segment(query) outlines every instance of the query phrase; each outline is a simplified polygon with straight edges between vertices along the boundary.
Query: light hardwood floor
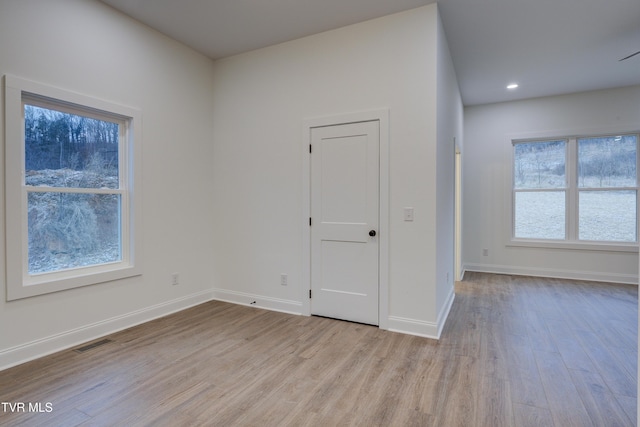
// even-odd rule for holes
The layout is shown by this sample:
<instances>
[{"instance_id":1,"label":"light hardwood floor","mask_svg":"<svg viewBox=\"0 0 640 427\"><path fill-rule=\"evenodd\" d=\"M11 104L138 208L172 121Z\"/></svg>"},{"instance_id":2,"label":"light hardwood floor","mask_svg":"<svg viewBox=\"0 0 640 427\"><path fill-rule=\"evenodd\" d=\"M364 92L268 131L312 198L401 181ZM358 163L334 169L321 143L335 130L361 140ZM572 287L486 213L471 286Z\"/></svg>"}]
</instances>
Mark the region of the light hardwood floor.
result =
<instances>
[{"instance_id":1,"label":"light hardwood floor","mask_svg":"<svg viewBox=\"0 0 640 427\"><path fill-rule=\"evenodd\" d=\"M68 350L0 372L0 400L4 402L36 402L52 404L50 413L11 413L0 408L0 426L55 426L305 426L372 425L391 426L608 426L633 426L636 421L637 338L638 287L490 274L467 273L465 280L456 285L456 298L440 341L384 331L374 327L322 318L296 316L214 301L107 337L111 342L81 353Z\"/></svg>"}]
</instances>

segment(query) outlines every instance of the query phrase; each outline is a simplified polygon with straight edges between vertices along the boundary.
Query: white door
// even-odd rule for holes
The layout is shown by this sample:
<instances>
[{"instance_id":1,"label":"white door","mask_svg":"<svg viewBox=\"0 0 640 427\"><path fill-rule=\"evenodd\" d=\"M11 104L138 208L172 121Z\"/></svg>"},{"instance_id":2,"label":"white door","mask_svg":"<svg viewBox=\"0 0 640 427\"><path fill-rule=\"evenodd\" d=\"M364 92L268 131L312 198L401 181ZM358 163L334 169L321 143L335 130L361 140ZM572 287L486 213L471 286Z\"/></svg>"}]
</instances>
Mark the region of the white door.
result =
<instances>
[{"instance_id":1,"label":"white door","mask_svg":"<svg viewBox=\"0 0 640 427\"><path fill-rule=\"evenodd\" d=\"M378 233L379 213L379 121L370 121L357 123L311 128L311 179L311 314L370 324L378 325L379 263Z\"/></svg>"}]
</instances>

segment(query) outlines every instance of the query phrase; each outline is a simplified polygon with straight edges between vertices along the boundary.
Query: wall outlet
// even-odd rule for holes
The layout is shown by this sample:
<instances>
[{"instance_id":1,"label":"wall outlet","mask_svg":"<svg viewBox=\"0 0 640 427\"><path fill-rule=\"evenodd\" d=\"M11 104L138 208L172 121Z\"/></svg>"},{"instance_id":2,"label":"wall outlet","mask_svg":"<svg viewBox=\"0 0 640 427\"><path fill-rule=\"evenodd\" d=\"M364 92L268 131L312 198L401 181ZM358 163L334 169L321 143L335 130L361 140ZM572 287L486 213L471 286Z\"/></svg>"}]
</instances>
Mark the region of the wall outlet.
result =
<instances>
[{"instance_id":1,"label":"wall outlet","mask_svg":"<svg viewBox=\"0 0 640 427\"><path fill-rule=\"evenodd\" d=\"M172 286L180 285L179 284L179 273L173 273L171 276L171 282Z\"/></svg>"},{"instance_id":2,"label":"wall outlet","mask_svg":"<svg viewBox=\"0 0 640 427\"><path fill-rule=\"evenodd\" d=\"M283 286L287 286L288 282L288 275L286 274L281 274L281 283L279 283Z\"/></svg>"},{"instance_id":3,"label":"wall outlet","mask_svg":"<svg viewBox=\"0 0 640 427\"><path fill-rule=\"evenodd\" d=\"M484 256L488 256L489 254L489 250L485 248L486 249L482 249L482 255Z\"/></svg>"}]
</instances>

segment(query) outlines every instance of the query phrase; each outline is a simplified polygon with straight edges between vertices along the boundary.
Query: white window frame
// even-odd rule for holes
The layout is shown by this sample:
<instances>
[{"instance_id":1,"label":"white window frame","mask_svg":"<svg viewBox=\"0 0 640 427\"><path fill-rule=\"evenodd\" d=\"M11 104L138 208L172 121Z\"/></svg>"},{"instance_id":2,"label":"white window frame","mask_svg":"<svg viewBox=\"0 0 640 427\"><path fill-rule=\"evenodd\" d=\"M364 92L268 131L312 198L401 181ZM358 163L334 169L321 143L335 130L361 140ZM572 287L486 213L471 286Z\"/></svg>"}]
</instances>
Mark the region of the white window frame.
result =
<instances>
[{"instance_id":1,"label":"white window frame","mask_svg":"<svg viewBox=\"0 0 640 427\"><path fill-rule=\"evenodd\" d=\"M69 91L9 75L4 75L5 95L5 213L6 297L8 301L121 279L142 274L141 186L141 114L139 110ZM122 255L120 261L45 273L28 274L28 260L27 187L25 183L24 103L88 116L109 117L122 124L119 147L120 188L117 192L121 198L121 231ZM101 192L91 188L90 193Z\"/></svg>"},{"instance_id":2,"label":"white window frame","mask_svg":"<svg viewBox=\"0 0 640 427\"><path fill-rule=\"evenodd\" d=\"M592 130L552 133L545 132L534 135L513 135L509 137L510 148L509 152L508 197L507 205L508 209L509 226L507 246L557 249L584 250L614 252L638 252L640 237L640 229L636 224L636 242L607 242L579 240L578 235L578 193L590 188L578 188L577 165L577 140L581 138L589 138L616 135L638 135L638 145L636 153L636 172L640 172L638 168L640 155L640 132L633 128L623 127L620 129ZM545 189L540 191L565 191L565 240L519 238L515 238L515 188L514 184L515 164L514 148L516 144L523 143L552 141L555 140L566 140L565 187L556 189ZM636 218L640 220L640 195L638 189L638 182L640 176L637 176L636 187L626 187L606 189L601 191L618 190L636 190Z\"/></svg>"}]
</instances>

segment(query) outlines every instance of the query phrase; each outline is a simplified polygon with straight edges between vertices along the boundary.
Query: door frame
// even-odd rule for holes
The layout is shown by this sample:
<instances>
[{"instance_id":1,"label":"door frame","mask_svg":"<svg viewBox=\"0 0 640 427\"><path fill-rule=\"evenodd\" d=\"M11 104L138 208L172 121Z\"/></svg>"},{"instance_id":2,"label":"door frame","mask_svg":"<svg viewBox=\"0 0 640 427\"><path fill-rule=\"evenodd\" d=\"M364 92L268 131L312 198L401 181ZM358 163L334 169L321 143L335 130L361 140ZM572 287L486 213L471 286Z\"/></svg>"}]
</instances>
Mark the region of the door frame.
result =
<instances>
[{"instance_id":1,"label":"door frame","mask_svg":"<svg viewBox=\"0 0 640 427\"><path fill-rule=\"evenodd\" d=\"M378 268L379 284L378 301L379 329L389 329L389 234L390 230L389 221L389 189L389 109L380 109L318 117L305 119L303 125L302 169L303 173L302 188L302 259L300 297L302 304L301 314L311 316L311 306L309 295L311 288L311 228L308 221L311 216L311 155L308 150L311 143L311 134L313 128L370 121L378 121L380 150L379 157L379 240L379 259Z\"/></svg>"},{"instance_id":2,"label":"door frame","mask_svg":"<svg viewBox=\"0 0 640 427\"><path fill-rule=\"evenodd\" d=\"M454 275L455 281L461 281L464 275L464 271L462 265L462 193L463 190L462 185L462 151L454 138L454 195L454 213L455 217L454 236Z\"/></svg>"}]
</instances>

